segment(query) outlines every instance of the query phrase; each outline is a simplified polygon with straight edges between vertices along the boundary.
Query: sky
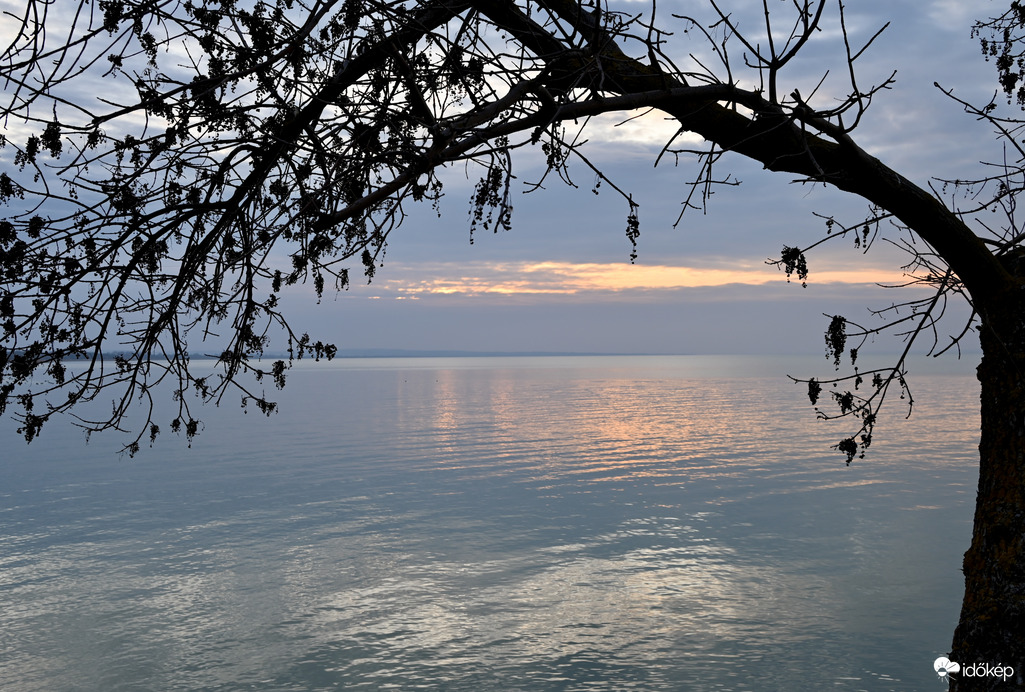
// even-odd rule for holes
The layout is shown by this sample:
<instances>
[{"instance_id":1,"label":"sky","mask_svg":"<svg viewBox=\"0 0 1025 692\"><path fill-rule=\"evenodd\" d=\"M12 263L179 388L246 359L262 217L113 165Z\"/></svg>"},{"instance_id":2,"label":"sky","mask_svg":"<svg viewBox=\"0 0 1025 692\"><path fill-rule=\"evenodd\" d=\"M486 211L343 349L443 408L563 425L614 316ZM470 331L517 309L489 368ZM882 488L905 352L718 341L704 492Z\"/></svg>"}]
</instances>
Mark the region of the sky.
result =
<instances>
[{"instance_id":1,"label":"sky","mask_svg":"<svg viewBox=\"0 0 1025 692\"><path fill-rule=\"evenodd\" d=\"M866 255L848 239L837 239L809 254L809 286L792 281L765 260L778 257L783 245L806 247L824 234L823 214L851 224L864 218L867 208L861 200L818 186L794 183L788 175L771 173L738 156L725 156L716 172L742 184L718 188L706 211L690 210L676 223L696 162L664 160L656 167L659 151L677 128L657 114L606 115L588 124L586 155L640 204L641 231L635 263L630 264L631 245L625 235L627 205L607 186L595 196L593 174L583 164L570 164L576 187L546 181L545 189L523 194L542 173L536 152L515 159L513 230L469 235L469 201L476 178L460 168L445 173L446 196L438 214L428 206L412 208L406 222L392 234L383 264L370 284L356 280L348 290L317 299L311 287L293 287L282 299L294 328L351 352L372 349L627 353L822 353L829 315L840 314L868 327L880 323L870 312L923 294L879 287L907 282L901 267L909 258L880 241ZM895 84L877 97L854 136L864 149L922 186L937 177L966 178L981 170L979 161L1000 159L1000 144L986 125L978 123L933 85L937 82L976 104L991 99L997 84L994 66L984 61L969 29L974 19L1007 9L1003 0L966 3L955 0L860 0L847 6L847 26L852 43L860 46L889 21L889 26L857 62L858 78L863 90L897 71ZM780 89L810 94L828 69L816 105L848 89L835 4L831 1L821 30L782 74ZM690 15L706 26L714 21L706 0L659 0L659 23L673 33L666 49L680 66L691 66L691 54L709 65L712 59L702 38L671 15ZM741 28L756 31L763 21L761 0L733 0L726 3ZM612 0L613 9L650 14L651 0ZM736 46L732 64L741 82L751 83ZM900 341L881 340L872 347L886 354L901 349ZM940 337L961 332L960 309ZM770 7L785 18L790 1L770 0ZM0 0L7 9L20 3Z\"/></svg>"},{"instance_id":2,"label":"sky","mask_svg":"<svg viewBox=\"0 0 1025 692\"><path fill-rule=\"evenodd\" d=\"M310 289L298 289L284 298L298 327L346 349L663 353L823 353L823 333L833 313L869 326L879 323L869 312L908 299L912 292L878 287L903 283L906 256L880 241L866 255L848 239L832 241L809 255L811 274L807 289L764 262L786 246L806 246L824 234L825 224L814 214L835 215L840 222L855 223L866 216L866 203L843 193L794 182L737 156L725 157L718 171L742 182L738 187L720 187L704 212L691 210L675 226L695 162L653 164L674 126L655 113L619 126L625 117L610 115L591 125L587 155L641 204L637 263L629 264L631 246L625 235L626 203L611 191L592 194L594 175L580 163L571 167L578 189L553 182L537 193L521 192L541 171L528 157L515 162L513 229L495 234L478 231L470 244L469 199L475 179L455 170L448 175L440 219L431 208L416 209L391 238L383 266L369 285L355 281L350 289L317 303ZM966 177L980 170L979 161L1001 156L995 136L934 87L934 81L971 101L986 103L997 87L994 65L985 62L969 29L977 15L1001 11L1001 2L961 3L951 0L861 1L849 4L847 22L853 43L866 42L886 21L891 24L857 63L862 87L881 81L897 69L896 83L876 99L854 137L864 149L922 186L935 177ZM810 93L828 66L833 70L821 93L843 89L842 48L833 7L824 28L782 77L782 88ZM660 1L657 9L671 30L683 27L670 13L708 17L706 3L695 0ZM677 31L669 50L683 62L688 53L705 50L697 36ZM730 2L740 25L761 21L761 2ZM871 346L881 352L899 351L902 342L884 338ZM616 3L629 11L651 11L649 2ZM964 323L951 319L941 337L959 332Z\"/></svg>"}]
</instances>

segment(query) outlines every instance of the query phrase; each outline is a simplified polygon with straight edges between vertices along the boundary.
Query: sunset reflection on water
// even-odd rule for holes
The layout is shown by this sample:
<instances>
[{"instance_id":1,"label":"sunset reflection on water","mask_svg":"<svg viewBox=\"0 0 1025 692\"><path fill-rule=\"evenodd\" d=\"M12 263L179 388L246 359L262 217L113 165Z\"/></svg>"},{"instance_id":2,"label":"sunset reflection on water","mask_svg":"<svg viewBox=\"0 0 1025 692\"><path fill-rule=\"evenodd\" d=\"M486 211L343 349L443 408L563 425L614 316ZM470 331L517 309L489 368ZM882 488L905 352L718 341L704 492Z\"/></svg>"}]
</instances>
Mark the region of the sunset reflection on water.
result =
<instances>
[{"instance_id":1,"label":"sunset reflection on water","mask_svg":"<svg viewBox=\"0 0 1025 692\"><path fill-rule=\"evenodd\" d=\"M9 637L0 655L0 687L7 689L224 689L413 688L456 690L708 689L917 690L932 675L931 662L949 643L960 599L959 557L968 544L977 432L974 379L960 376L925 377L914 382L919 406L907 422L901 410L881 423L869 458L847 467L831 446L847 429L816 421L805 396L783 378L711 370L704 361L681 359L479 359L348 363L293 371L280 417L266 419L217 413L209 424L222 430L183 455L165 446L130 464L98 456L68 462L75 440L43 439L4 464L11 482L0 518L0 624Z\"/></svg>"}]
</instances>

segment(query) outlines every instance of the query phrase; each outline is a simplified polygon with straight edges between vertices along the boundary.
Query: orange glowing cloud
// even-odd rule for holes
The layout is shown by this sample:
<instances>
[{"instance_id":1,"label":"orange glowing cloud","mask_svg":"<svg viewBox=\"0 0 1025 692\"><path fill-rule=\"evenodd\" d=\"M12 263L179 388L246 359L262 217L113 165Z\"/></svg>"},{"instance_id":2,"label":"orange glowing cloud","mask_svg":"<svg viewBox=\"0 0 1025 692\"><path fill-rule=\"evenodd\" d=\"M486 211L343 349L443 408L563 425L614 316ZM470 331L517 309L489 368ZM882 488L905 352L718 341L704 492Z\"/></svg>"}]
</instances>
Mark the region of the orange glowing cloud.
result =
<instances>
[{"instance_id":1,"label":"orange glowing cloud","mask_svg":"<svg viewBox=\"0 0 1025 692\"><path fill-rule=\"evenodd\" d=\"M592 292L624 292L722 286L732 284L759 285L786 280L784 274L775 267L767 265L751 265L726 269L718 268L616 263L575 263L541 262L409 265L403 266L390 265L386 276L377 285L393 295L409 298L425 295L540 294L578 294ZM815 283L890 284L902 282L902 277L893 271L872 267L859 269L826 269L815 272L811 278Z\"/></svg>"}]
</instances>

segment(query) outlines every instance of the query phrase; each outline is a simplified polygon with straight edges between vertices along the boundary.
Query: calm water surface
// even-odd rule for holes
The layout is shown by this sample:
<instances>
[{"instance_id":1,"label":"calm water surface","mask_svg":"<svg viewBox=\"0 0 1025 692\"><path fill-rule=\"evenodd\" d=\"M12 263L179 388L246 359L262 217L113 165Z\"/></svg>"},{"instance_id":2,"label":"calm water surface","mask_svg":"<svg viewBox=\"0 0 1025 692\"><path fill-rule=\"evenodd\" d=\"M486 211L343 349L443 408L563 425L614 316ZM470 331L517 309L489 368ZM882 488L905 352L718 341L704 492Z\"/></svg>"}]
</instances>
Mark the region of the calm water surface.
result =
<instances>
[{"instance_id":1,"label":"calm water surface","mask_svg":"<svg viewBox=\"0 0 1025 692\"><path fill-rule=\"evenodd\" d=\"M0 689L7 690L917 690L938 688L931 661L947 650L961 601L960 557L968 545L976 479L977 385L972 376L930 375L911 379L917 405L910 421L891 407L868 459L848 467L829 446L851 430L816 421L806 396L783 375L827 372L820 358L803 371L784 361L691 357L356 360L297 367L280 397L281 413L269 419L228 406L201 411L207 429L190 448L171 436L132 459L117 457L115 441L96 437L87 447L79 434L54 424L28 448L6 427L0 491Z\"/></svg>"}]
</instances>

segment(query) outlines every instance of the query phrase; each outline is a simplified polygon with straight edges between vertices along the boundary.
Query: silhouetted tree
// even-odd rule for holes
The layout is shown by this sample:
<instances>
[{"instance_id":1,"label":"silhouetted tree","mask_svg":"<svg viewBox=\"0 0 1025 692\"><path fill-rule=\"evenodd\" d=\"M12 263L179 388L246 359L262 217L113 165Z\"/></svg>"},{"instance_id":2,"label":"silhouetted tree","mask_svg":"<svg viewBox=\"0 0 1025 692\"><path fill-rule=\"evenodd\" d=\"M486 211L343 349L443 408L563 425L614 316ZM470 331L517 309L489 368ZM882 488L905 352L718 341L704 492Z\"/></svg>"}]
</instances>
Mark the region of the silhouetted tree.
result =
<instances>
[{"instance_id":1,"label":"silhouetted tree","mask_svg":"<svg viewBox=\"0 0 1025 692\"><path fill-rule=\"evenodd\" d=\"M860 341L885 328L903 330L909 343L932 330L950 295L968 299L981 336L982 429L979 494L972 545L965 557L966 597L950 656L955 661L1025 665L1025 347L1022 234L1012 213L1024 179L1015 121L995 117L996 104L960 104L1001 131L1013 156L988 178L949 182L976 201L967 212L905 178L859 147L852 136L879 90L891 84L860 85L854 66L875 38L852 46L841 1L793 0L771 10L766 0L751 17L759 28L749 33L713 0L711 27L685 16L660 17L653 0L643 13L615 12L603 3L572 0L251 1L106 0L54 3L28 0L0 62L6 90L0 198L9 211L0 224L1 409L10 405L29 441L55 413L72 412L102 391L117 392L110 416L77 421L91 431L119 426L136 400L150 403L159 382L171 382L179 410L169 427L193 436L198 428L185 392L219 400L233 387L267 413L275 408L251 383L266 377L283 387L289 362L277 361L265 371L258 360L275 329L284 330L292 356L332 357L335 347L291 331L277 300L282 287L310 280L318 293L349 285L349 261L371 278L389 237L415 203L435 203L443 193L441 169L455 163L481 172L471 200L471 230L510 226L512 161L523 149L540 148L551 175L562 175L574 159L624 198L627 236L635 244L639 230L636 201L593 163L562 125L610 112L660 111L709 143L700 151L669 140L663 154L695 157L699 170L684 204L701 207L719 180L712 172L727 152L747 157L767 168L858 195L872 206L869 218L849 226L827 217L832 238L895 233L912 251L911 282L934 286L931 298L903 303L882 328L862 328L837 315L826 332L828 353L856 362ZM880 405L892 383L905 388L903 356L891 367L806 384L813 404L828 381L833 407L820 415L855 415L859 430L836 445L849 462L868 448ZM838 49L847 65L845 99L800 93L783 81L811 37L828 21L839 31ZM197 374L188 349L215 333L223 339L217 375ZM1010 35L994 49L1004 88L1013 93L1020 68ZM784 248L778 264L804 282L813 242ZM973 211L1005 211L999 227L973 221ZM161 431L151 415L128 449ZM678 65L675 46L690 39L691 58ZM1010 16L1021 25L1021 10L1015 1ZM69 357L83 360L84 367L66 368Z\"/></svg>"}]
</instances>

